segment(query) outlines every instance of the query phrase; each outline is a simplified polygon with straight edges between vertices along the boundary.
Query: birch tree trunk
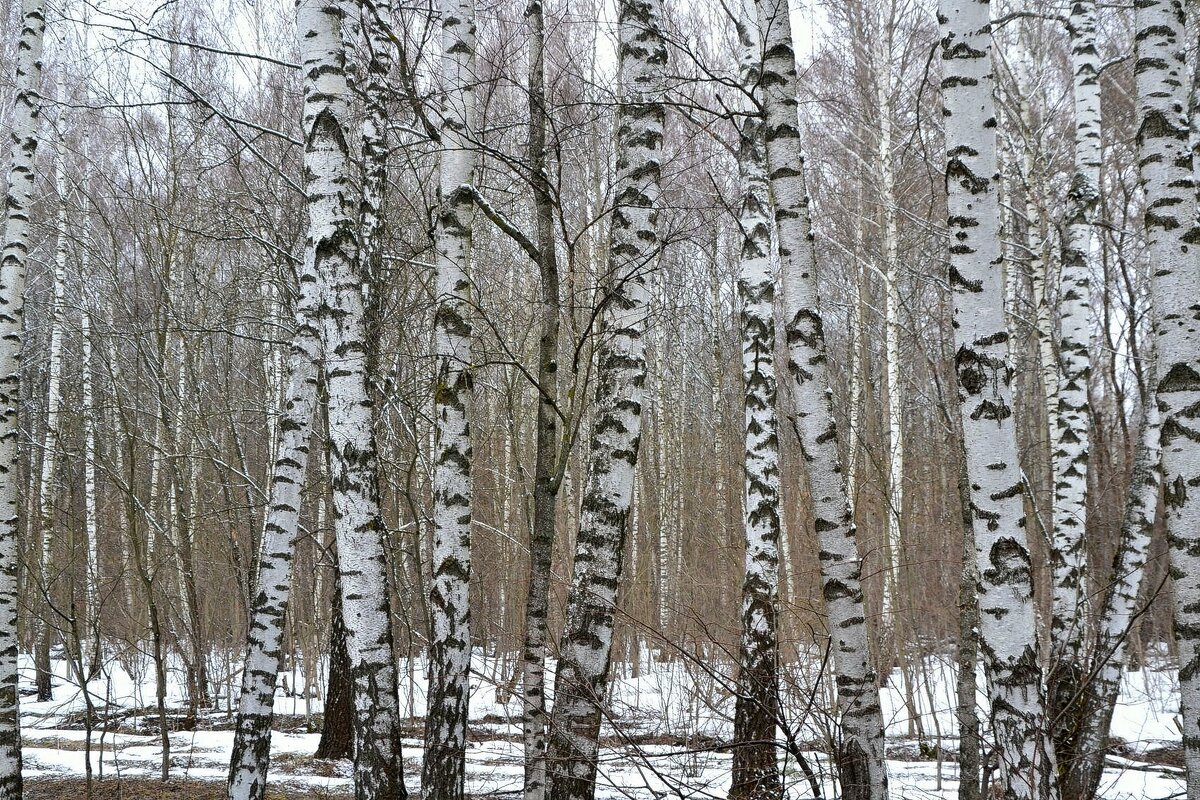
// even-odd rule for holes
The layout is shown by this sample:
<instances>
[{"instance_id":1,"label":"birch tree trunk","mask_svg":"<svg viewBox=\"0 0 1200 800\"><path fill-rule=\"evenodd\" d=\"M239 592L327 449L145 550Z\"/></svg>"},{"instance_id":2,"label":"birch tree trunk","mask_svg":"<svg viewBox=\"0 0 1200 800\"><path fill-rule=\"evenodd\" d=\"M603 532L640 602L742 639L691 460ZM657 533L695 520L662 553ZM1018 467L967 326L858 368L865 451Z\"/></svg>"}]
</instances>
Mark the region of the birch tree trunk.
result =
<instances>
[{"instance_id":1,"label":"birch tree trunk","mask_svg":"<svg viewBox=\"0 0 1200 800\"><path fill-rule=\"evenodd\" d=\"M847 800L878 800L887 796L884 729L876 676L871 663L855 528L841 467L817 291L815 254L797 116L797 78L787 0L758 0L758 16L765 43L762 84L765 139L782 274L784 316L794 407L787 414L807 466L819 554L822 590L826 606L838 691L838 710L842 727L842 743L836 756L843 797Z\"/></svg>"},{"instance_id":2,"label":"birch tree trunk","mask_svg":"<svg viewBox=\"0 0 1200 800\"><path fill-rule=\"evenodd\" d=\"M351 200L351 159L346 55L342 33L343 7L332 0L299 0L296 21L308 86L304 110L306 187L308 198L308 236L305 259L312 259L322 293L317 310L327 391L328 449L335 533L339 556L339 578L354 680L356 735L354 775L356 800L393 800L407 796L401 775L397 685L383 543L386 527L379 509L378 467L373 425L373 408L367 386L365 312L357 236L357 220Z\"/></svg>"},{"instance_id":3,"label":"birch tree trunk","mask_svg":"<svg viewBox=\"0 0 1200 800\"><path fill-rule=\"evenodd\" d=\"M545 74L544 56L545 38L544 8L541 0L530 0L524 15L529 29L529 130L528 155L532 181L540 289L537 389L538 395L529 581L526 603L522 666L523 736L525 761L524 800L544 800L547 788L546 754L548 721L545 692L545 664L547 652L550 581L556 530L557 498L567 457L565 452L559 465L559 398L558 357L561 302L559 267L557 262L552 199L547 168ZM636 520L632 527L636 538Z\"/></svg>"},{"instance_id":4,"label":"birch tree trunk","mask_svg":"<svg viewBox=\"0 0 1200 800\"><path fill-rule=\"evenodd\" d=\"M895 172L892 152L891 49L890 33L883 33L880 37L883 42L881 58L876 68L877 94L880 129L878 149L880 185L883 225L883 250L885 293L885 328L886 382L888 398L888 491L887 519L889 560L881 607L885 659L899 654L900 642L897 637L895 605L900 584L904 475L903 401L900 385L900 350L898 234L895 188Z\"/></svg>"},{"instance_id":5,"label":"birch tree trunk","mask_svg":"<svg viewBox=\"0 0 1200 800\"><path fill-rule=\"evenodd\" d=\"M286 379L285 400L280 414L256 584L252 599L239 709L231 760L228 792L229 800L262 800L266 791L274 694L282 652L282 636L289 599L303 485L307 469L317 397L317 367L321 352L321 334L315 317L323 288L315 266L315 250L308 248L300 267L293 331L285 363ZM311 65L305 76L305 140L319 144L321 78L318 67Z\"/></svg>"},{"instance_id":6,"label":"birch tree trunk","mask_svg":"<svg viewBox=\"0 0 1200 800\"><path fill-rule=\"evenodd\" d=\"M1006 799L1053 797L1054 761L1049 748L1044 689L1038 657L1030 555L1026 536L1022 481L1013 413L1004 302L1003 267L998 227L1000 212L996 191L997 163L989 4L987 0L945 0L941 5L944 117L946 130L950 282L954 300L955 362L962 401L961 410L981 585L981 647L987 672L1002 788Z\"/></svg>"},{"instance_id":7,"label":"birch tree trunk","mask_svg":"<svg viewBox=\"0 0 1200 800\"><path fill-rule=\"evenodd\" d=\"M972 511L970 501L970 483L962 461L958 484L963 526L963 558L959 592L959 629L956 690L956 715L959 726L959 783L958 800L981 800L980 763L983 751L977 701L977 667L979 659L979 576Z\"/></svg>"},{"instance_id":8,"label":"birch tree trunk","mask_svg":"<svg viewBox=\"0 0 1200 800\"><path fill-rule=\"evenodd\" d=\"M430 588L429 682L422 781L423 792L448 800L462 798L465 784L465 762L471 650L469 600L473 503L471 414L472 398L472 292L469 271L471 259L475 154L472 141L475 112L475 13L473 0L444 0L442 7L443 76L445 83L439 183L440 205L436 222L437 280L434 326L435 370L434 416L437 429L433 482L433 578Z\"/></svg>"},{"instance_id":9,"label":"birch tree trunk","mask_svg":"<svg viewBox=\"0 0 1200 800\"><path fill-rule=\"evenodd\" d=\"M1158 359L1157 403L1160 413L1165 516L1176 602L1175 633L1179 649L1181 705L1188 797L1200 797L1200 527L1200 444L1200 313L1195 302L1200 293L1200 267L1197 263L1196 197L1194 192L1188 120L1189 81L1186 72L1186 19L1182 0L1142 0L1135 8L1136 78L1139 120L1138 139L1140 172L1146 199L1145 222L1153 279L1155 339Z\"/></svg>"},{"instance_id":10,"label":"birch tree trunk","mask_svg":"<svg viewBox=\"0 0 1200 800\"><path fill-rule=\"evenodd\" d=\"M1126 660L1126 637L1135 617L1136 605L1148 555L1161 487L1160 414L1151 391L1144 402L1145 413L1112 574L1099 615L1092 677L1085 688L1084 711L1075 751L1077 761L1063 785L1064 800L1090 800L1095 797L1102 773L1112 717Z\"/></svg>"},{"instance_id":11,"label":"birch tree trunk","mask_svg":"<svg viewBox=\"0 0 1200 800\"><path fill-rule=\"evenodd\" d=\"M554 800L589 800L594 795L600 722L611 656L615 607L641 431L643 393L646 371L644 344L647 308L646 274L659 254L658 209L665 112L662 98L667 49L660 29L662 9L659 0L620 0L618 7L618 60L620 93L616 132L617 173L608 252L608 271L602 334L596 353L595 412L565 629L561 642L548 756L550 796Z\"/></svg>"},{"instance_id":12,"label":"birch tree trunk","mask_svg":"<svg viewBox=\"0 0 1200 800\"><path fill-rule=\"evenodd\" d=\"M1082 653L1087 632L1085 531L1086 527L1090 413L1088 387L1092 322L1089 272L1092 255L1094 220L1099 200L1101 153L1099 59L1096 47L1096 0L1074 0L1070 15L1075 121L1074 169L1068 200L1066 241L1064 246L1059 304L1060 329L1058 383L1052 423L1055 427L1053 459L1054 500L1051 556L1053 593L1051 629L1052 654L1047 680L1056 756L1060 777L1066 779L1074 770L1081 721L1083 672Z\"/></svg>"},{"instance_id":13,"label":"birch tree trunk","mask_svg":"<svg viewBox=\"0 0 1200 800\"><path fill-rule=\"evenodd\" d=\"M85 590L87 614L87 630L94 639L96 648L88 664L87 675L89 680L97 674L101 664L100 606L99 591L100 576L97 515L96 444L95 417L97 412L91 372L92 352L91 315L85 299L81 314L82 368L82 406L84 429L84 450L83 454L85 534L87 541L87 568ZM87 246L85 241L80 261L86 263ZM85 277L89 272L85 265L82 270Z\"/></svg>"},{"instance_id":14,"label":"birch tree trunk","mask_svg":"<svg viewBox=\"0 0 1200 800\"><path fill-rule=\"evenodd\" d=\"M52 700L52 680L50 654L54 628L51 608L54 579L52 572L54 541L56 491L54 486L60 446L60 425L64 300L68 246L66 231L68 219L64 132L60 131L56 144L54 163L55 196L58 204L56 241L50 314L51 327L47 358L46 418L37 496L38 500L38 515L37 530L40 543L37 576L38 581L36 606L41 612L37 635L35 660L37 695L39 703ZM63 97L60 78L58 96Z\"/></svg>"},{"instance_id":15,"label":"birch tree trunk","mask_svg":"<svg viewBox=\"0 0 1200 800\"><path fill-rule=\"evenodd\" d=\"M764 800L777 797L782 788L775 741L779 713L777 624L779 593L780 491L775 354L775 280L770 217L771 206L760 115L752 110L744 116L740 127L738 159L742 196L738 222L743 234L737 288L741 304L742 372L744 396L744 502L745 574L742 592L742 634L734 723L731 800ZM740 80L744 92L752 98L761 77L761 40L752 4L737 25L742 50Z\"/></svg>"},{"instance_id":16,"label":"birch tree trunk","mask_svg":"<svg viewBox=\"0 0 1200 800\"><path fill-rule=\"evenodd\" d=\"M0 469L4 470L0 478L0 799L19 800L22 794L17 657L18 571L20 555L18 543L19 487L18 453L20 393L20 360L22 356L24 296L29 240L29 217L33 194L40 105L41 56L45 25L42 0L22 0L22 27L16 58L16 93L11 123L3 250L0 256Z\"/></svg>"},{"instance_id":17,"label":"birch tree trunk","mask_svg":"<svg viewBox=\"0 0 1200 800\"><path fill-rule=\"evenodd\" d=\"M370 54L366 65L365 110L361 133L362 190L360 195L358 237L368 341L378 341L382 335L383 295L382 252L380 241L384 221L383 205L388 173L387 111L386 102L391 88L388 82L394 61L393 46L385 27L395 23L391 0L375 0L361 3L359 8ZM373 385L374 400L382 398L385 390L377 361L377 348L371 348L367 355L368 379Z\"/></svg>"}]
</instances>

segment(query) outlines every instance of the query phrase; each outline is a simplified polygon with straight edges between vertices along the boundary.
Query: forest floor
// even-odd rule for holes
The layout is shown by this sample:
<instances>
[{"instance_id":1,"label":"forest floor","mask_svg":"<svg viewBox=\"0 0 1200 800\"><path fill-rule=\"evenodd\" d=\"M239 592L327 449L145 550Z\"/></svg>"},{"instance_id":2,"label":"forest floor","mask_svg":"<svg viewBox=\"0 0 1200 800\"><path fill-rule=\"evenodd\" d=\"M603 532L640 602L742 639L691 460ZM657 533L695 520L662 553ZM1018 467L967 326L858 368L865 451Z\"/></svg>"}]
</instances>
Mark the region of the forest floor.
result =
<instances>
[{"instance_id":1,"label":"forest floor","mask_svg":"<svg viewBox=\"0 0 1200 800\"><path fill-rule=\"evenodd\" d=\"M647 658L635 677L625 665L617 665L608 718L604 726L597 796L603 800L676 797L703 800L725 798L729 779L730 700L721 675L677 661L657 662ZM137 679L115 663L88 687L95 704L106 711L90 740L95 798L121 800L206 800L220 798L232 747L232 716L228 710L229 687L213 709L192 720L181 713L184 695L176 680L171 681L170 783L158 781L163 752L153 702L152 670L136 669ZM893 798L919 800L956 797L957 781L953 675L948 662L932 658L910 677L914 692L904 691L904 675L895 674L883 694L889 737L889 771ZM1174 671L1162 665L1127 674L1113 724L1113 738L1101 796L1107 800L1167 800L1182 790L1180 738L1175 712L1178 694ZM27 797L37 800L85 800L86 733L82 725L83 696L59 663L54 701L42 704L23 697L22 716ZM512 666L479 657L479 682L471 701L471 730L468 755L468 792L479 797L519 797L523 772L518 700L505 696L503 683ZM270 800L321 800L351 796L350 762L315 760L321 707L316 698L280 692L276 702L277 719L272 741ZM784 707L813 710L792 733L826 798L836 797L828 756L830 694L815 670L796 668L786 674ZM420 761L423 669L416 664L400 693L408 716L403 741L407 787L416 796ZM790 799L811 797L810 778L791 754L780 756ZM22 669L22 691L32 690L33 669ZM287 684L293 688L302 683L293 672Z\"/></svg>"}]
</instances>

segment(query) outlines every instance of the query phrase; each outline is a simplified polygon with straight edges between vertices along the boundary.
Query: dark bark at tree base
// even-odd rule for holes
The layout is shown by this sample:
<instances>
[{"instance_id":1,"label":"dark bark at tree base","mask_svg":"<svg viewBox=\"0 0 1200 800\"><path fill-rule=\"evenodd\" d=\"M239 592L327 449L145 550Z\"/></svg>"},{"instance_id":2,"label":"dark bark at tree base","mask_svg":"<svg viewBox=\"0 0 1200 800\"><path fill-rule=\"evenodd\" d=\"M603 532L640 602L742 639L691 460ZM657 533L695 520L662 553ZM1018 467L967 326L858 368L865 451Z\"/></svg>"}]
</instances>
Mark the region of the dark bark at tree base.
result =
<instances>
[{"instance_id":1,"label":"dark bark at tree base","mask_svg":"<svg viewBox=\"0 0 1200 800\"><path fill-rule=\"evenodd\" d=\"M778 712L776 668L773 663L751 670L743 669L739 679L739 693L736 700L734 724L734 746L732 756L732 779L728 800L763 800L780 797L782 786L775 741Z\"/></svg>"},{"instance_id":2,"label":"dark bark at tree base","mask_svg":"<svg viewBox=\"0 0 1200 800\"><path fill-rule=\"evenodd\" d=\"M346 640L345 624L343 619L340 587L335 587L330 638L330 663L321 736L314 758L323 759L347 759L352 757L354 738L354 708L352 670Z\"/></svg>"}]
</instances>

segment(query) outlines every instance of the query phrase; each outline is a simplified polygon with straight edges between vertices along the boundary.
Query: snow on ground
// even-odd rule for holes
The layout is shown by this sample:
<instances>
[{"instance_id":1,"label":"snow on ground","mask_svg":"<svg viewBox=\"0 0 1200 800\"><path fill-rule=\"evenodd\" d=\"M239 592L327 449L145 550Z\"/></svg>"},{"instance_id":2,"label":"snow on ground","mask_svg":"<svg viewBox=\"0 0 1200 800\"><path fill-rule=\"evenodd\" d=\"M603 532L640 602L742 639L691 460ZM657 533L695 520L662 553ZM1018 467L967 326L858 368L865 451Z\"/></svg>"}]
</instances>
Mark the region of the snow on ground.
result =
<instances>
[{"instance_id":1,"label":"snow on ground","mask_svg":"<svg viewBox=\"0 0 1200 800\"><path fill-rule=\"evenodd\" d=\"M710 669L701 661L656 661L648 651L636 676L627 664L616 664L608 717L604 724L597 796L606 800L666 797L723 798L729 788L730 756L713 748L730 737L732 702L726 688L729 676ZM893 798L955 798L958 767L937 760L937 752L952 754L957 746L953 673L949 661L930 658L911 676L913 692L905 691L905 676L895 673L884 690L883 702L893 760L888 761ZM1160 667L1126 675L1111 734L1124 741L1120 757L1112 756L1100 795L1109 800L1167 799L1183 788L1177 770L1145 762L1156 751L1178 749L1180 737L1176 714L1178 693L1174 671ZM153 670L111 659L104 673L87 686L101 718L91 739L93 771L104 777L158 777L162 754L155 713ZM518 698L500 702L514 663L477 655L474 666L479 676L471 700L472 737L468 754L468 791L477 794L519 794L523 775ZM82 776L85 772L84 697L62 661L55 661L55 700L41 704L33 700L33 662L22 660L22 719L27 777ZM313 760L319 735L304 731L306 718L321 712L319 699L278 692L275 702L281 728L272 735L272 783L277 786L345 792L350 788L350 763ZM791 718L812 707L805 722L794 726L793 734L828 798L837 796L829 759L817 750L831 735L829 682L816 661L810 666L789 668L784 674L784 704ZM225 781L232 744L227 688L195 730L170 733L171 775L177 779ZM401 663L401 702L410 718L424 715L424 665ZM410 719L403 746L409 790L416 789L422 750L419 719ZM811 797L808 778L791 755L782 760L789 798ZM182 674L171 670L167 703L176 715L185 702ZM288 687L303 689L302 677L289 673ZM236 691L238 678L230 670L227 683Z\"/></svg>"}]
</instances>

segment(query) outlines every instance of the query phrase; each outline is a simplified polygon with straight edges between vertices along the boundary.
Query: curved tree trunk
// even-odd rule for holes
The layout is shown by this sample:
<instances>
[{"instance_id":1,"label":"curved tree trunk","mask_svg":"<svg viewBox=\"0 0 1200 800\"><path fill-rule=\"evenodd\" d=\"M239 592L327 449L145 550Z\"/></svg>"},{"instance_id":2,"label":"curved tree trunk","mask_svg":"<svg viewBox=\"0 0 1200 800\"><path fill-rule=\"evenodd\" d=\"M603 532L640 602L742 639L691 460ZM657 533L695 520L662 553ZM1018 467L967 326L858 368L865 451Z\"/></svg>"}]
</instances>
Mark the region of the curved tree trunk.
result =
<instances>
[{"instance_id":1,"label":"curved tree trunk","mask_svg":"<svg viewBox=\"0 0 1200 800\"><path fill-rule=\"evenodd\" d=\"M641 430L643 390L646 372L644 345L647 299L646 274L659 254L658 208L665 113L662 97L667 51L660 29L662 9L659 0L620 0L618 7L618 51L621 94L617 118L617 175L608 254L609 260L602 336L596 352L596 401L571 588L558 668L548 756L550 796L553 800L589 800L594 796L601 711L607 686L616 603Z\"/></svg>"},{"instance_id":2,"label":"curved tree trunk","mask_svg":"<svg viewBox=\"0 0 1200 800\"><path fill-rule=\"evenodd\" d=\"M766 45L762 81L765 138L781 265L785 322L794 408L788 410L788 419L807 466L821 574L838 689L838 709L842 727L842 743L836 756L843 797L847 800L879 800L888 796L884 728L876 675L871 663L855 525L851 513L840 461L817 288L815 256L797 120L797 76L786 0L759 0L758 14Z\"/></svg>"},{"instance_id":3,"label":"curved tree trunk","mask_svg":"<svg viewBox=\"0 0 1200 800\"><path fill-rule=\"evenodd\" d=\"M950 282L954 300L955 362L962 401L961 410L981 585L981 647L987 672L1002 788L1006 799L1053 797L1054 761L1049 747L1044 688L1038 659L1031 563L1026 533L1022 478L1017 450L1004 305L1003 265L999 233L999 204L994 185L997 163L989 7L987 0L944 0L941 6L944 110L946 129Z\"/></svg>"},{"instance_id":4,"label":"curved tree trunk","mask_svg":"<svg viewBox=\"0 0 1200 800\"><path fill-rule=\"evenodd\" d=\"M1089 800L1095 797L1102 775L1108 738L1126 659L1126 638L1135 618L1136 605L1146 565L1161 488L1160 415L1151 391L1144 401L1145 417L1138 446L1112 575L1099 616L1092 677L1086 686L1081 727L1075 752L1077 763L1067 776L1063 788L1064 799Z\"/></svg>"}]
</instances>

